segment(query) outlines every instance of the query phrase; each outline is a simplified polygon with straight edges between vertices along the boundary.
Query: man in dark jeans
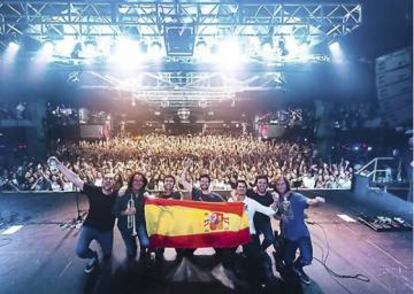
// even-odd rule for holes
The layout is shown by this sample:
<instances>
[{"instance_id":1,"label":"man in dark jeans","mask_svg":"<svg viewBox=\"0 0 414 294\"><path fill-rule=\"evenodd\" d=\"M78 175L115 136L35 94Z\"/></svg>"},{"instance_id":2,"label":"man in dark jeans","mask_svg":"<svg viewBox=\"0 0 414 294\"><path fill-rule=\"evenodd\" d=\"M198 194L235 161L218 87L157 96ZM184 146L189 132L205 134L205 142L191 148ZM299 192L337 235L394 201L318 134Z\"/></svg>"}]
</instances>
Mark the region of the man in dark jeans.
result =
<instances>
[{"instance_id":1,"label":"man in dark jeans","mask_svg":"<svg viewBox=\"0 0 414 294\"><path fill-rule=\"evenodd\" d=\"M304 266L311 264L313 257L313 250L309 231L305 223L304 216L304 210L310 206L316 205L319 203L324 203L325 199L321 197L317 197L313 199L309 199L301 194L290 191L290 186L288 180L284 177L280 177L276 180L275 189L279 196L279 213L281 213L281 231L284 245L283 246L282 258L287 270L290 270L296 273L305 284L310 284L310 279L307 274L302 270ZM295 261L296 253L299 248L300 256Z\"/></svg>"},{"instance_id":2,"label":"man in dark jeans","mask_svg":"<svg viewBox=\"0 0 414 294\"><path fill-rule=\"evenodd\" d=\"M254 223L255 229L257 233L253 241L257 242L257 246L260 246L260 249L264 251L272 244L274 244L275 239L269 216L258 212L254 216ZM250 198L256 201L264 206L270 207L274 201L273 195L267 190L268 186L268 180L267 176L263 175L258 175L255 180L255 192L251 189L247 190L246 195ZM264 234L264 241L260 244L259 234Z\"/></svg>"},{"instance_id":3,"label":"man in dark jeans","mask_svg":"<svg viewBox=\"0 0 414 294\"><path fill-rule=\"evenodd\" d=\"M113 206L117 197L117 193L114 189L115 182L113 174L105 174L102 187L97 187L83 182L79 176L69 169L55 157L48 158L48 164L55 167L70 181L76 186L88 197L89 203L89 212L81 230L76 249L76 253L80 258L87 259L91 259L83 271L89 274L94 270L98 264L98 256L97 252L90 249L88 245L95 239L101 247L104 255L104 260L108 260L112 254L113 240L113 230L115 219L112 213Z\"/></svg>"}]
</instances>

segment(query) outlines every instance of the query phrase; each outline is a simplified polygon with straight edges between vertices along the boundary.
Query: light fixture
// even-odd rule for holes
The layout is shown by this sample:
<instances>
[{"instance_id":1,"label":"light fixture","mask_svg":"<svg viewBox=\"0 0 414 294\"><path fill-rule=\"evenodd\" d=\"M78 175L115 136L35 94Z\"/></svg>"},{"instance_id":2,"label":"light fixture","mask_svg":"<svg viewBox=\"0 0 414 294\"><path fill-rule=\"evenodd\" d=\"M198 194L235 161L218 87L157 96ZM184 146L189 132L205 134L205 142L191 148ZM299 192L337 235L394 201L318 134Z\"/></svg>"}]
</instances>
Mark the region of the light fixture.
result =
<instances>
[{"instance_id":1,"label":"light fixture","mask_svg":"<svg viewBox=\"0 0 414 294\"><path fill-rule=\"evenodd\" d=\"M278 43L278 47L280 55L281 56L285 56L289 54L289 52L286 47L286 42L284 37L283 36L279 39Z\"/></svg>"},{"instance_id":2,"label":"light fixture","mask_svg":"<svg viewBox=\"0 0 414 294\"><path fill-rule=\"evenodd\" d=\"M183 121L187 120L189 118L190 114L191 114L190 109L186 108L181 108L177 110L177 116Z\"/></svg>"}]
</instances>

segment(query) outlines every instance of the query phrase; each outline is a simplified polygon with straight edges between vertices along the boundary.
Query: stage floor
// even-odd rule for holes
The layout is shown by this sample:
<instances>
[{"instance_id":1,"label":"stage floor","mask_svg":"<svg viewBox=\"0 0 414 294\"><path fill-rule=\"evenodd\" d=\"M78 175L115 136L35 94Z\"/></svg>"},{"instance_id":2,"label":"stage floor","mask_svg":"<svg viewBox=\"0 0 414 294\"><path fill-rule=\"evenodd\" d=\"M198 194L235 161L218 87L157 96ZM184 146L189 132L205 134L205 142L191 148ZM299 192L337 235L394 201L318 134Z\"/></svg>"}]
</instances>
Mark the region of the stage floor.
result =
<instances>
[{"instance_id":1,"label":"stage floor","mask_svg":"<svg viewBox=\"0 0 414 294\"><path fill-rule=\"evenodd\" d=\"M242 290L237 286L232 290L223 285L223 281L214 280L208 270L215 268L214 258L204 256L213 254L213 249L198 249L193 262L207 270L209 282L189 283L176 283L168 282L168 273L175 265L175 250L166 249L164 265L148 267L140 263L128 266L125 261L125 247L116 228L112 264L89 276L83 273L85 261L78 258L74 251L80 229L60 225L70 223L77 213L75 195L44 195L12 195L0 194L0 219L6 226L21 224L24 228L11 235L0 235L0 293L181 293L215 293L230 293L255 292L251 290ZM378 233L359 223L346 222L336 215L345 214L355 219L359 213L377 213L348 200L349 192L324 192L328 204L308 210L308 220L311 233L314 251L314 257L320 259L329 252L327 264L331 270L343 275L351 275L362 274L369 278L369 282L352 279L335 278L315 259L312 265L304 268L313 281L309 286L302 285L302 293L413 293L413 271L412 232L386 232ZM260 293L291 293L273 268L276 278L274 288L263 288ZM80 197L80 209L87 209L87 204L84 198Z\"/></svg>"}]
</instances>

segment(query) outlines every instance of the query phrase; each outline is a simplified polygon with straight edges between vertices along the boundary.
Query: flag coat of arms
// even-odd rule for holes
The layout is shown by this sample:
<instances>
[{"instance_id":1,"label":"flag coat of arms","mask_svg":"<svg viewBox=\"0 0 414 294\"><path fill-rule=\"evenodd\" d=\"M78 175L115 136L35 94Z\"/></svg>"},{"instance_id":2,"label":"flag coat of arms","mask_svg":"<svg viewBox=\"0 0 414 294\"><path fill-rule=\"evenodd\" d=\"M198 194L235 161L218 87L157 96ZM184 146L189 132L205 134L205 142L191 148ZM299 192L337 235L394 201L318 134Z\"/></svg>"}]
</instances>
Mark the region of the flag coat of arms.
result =
<instances>
[{"instance_id":1,"label":"flag coat of arms","mask_svg":"<svg viewBox=\"0 0 414 294\"><path fill-rule=\"evenodd\" d=\"M241 202L207 202L180 200L162 199L147 199L145 205L145 215L147 232L150 240L150 246L153 248L165 247L182 248L202 248L206 247L223 248L235 247L250 242L250 237L247 217L244 210L244 204Z\"/></svg>"}]
</instances>

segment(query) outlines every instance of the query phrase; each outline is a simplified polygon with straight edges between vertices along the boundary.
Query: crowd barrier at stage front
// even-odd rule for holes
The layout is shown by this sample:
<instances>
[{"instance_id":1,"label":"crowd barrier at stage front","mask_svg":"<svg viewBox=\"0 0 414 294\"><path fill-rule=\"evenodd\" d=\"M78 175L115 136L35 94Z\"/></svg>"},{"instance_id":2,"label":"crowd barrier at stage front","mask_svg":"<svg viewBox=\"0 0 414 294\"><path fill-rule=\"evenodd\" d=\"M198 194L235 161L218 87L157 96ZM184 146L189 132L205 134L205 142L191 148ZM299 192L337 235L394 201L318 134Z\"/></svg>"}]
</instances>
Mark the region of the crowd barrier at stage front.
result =
<instances>
[{"instance_id":1,"label":"crowd barrier at stage front","mask_svg":"<svg viewBox=\"0 0 414 294\"><path fill-rule=\"evenodd\" d=\"M0 195L8 195L23 194L27 195L32 194L36 195L43 194L51 194L49 195L56 194L56 195L80 193L79 191L0 191ZM351 191L351 189L338 189L340 188L332 189L325 188L311 189L300 188L298 189L292 189L293 191L304 192L308 191L309 192L313 192L315 193L327 191ZM231 190L213 190L213 192L215 192L221 195L226 197L230 197ZM156 190L149 190L150 195L151 194L157 194L162 191ZM181 191L179 192L183 193L185 199L188 199L188 194L190 193L185 191Z\"/></svg>"}]
</instances>

